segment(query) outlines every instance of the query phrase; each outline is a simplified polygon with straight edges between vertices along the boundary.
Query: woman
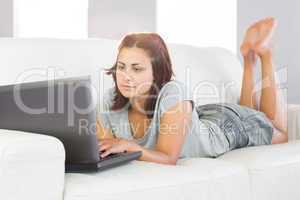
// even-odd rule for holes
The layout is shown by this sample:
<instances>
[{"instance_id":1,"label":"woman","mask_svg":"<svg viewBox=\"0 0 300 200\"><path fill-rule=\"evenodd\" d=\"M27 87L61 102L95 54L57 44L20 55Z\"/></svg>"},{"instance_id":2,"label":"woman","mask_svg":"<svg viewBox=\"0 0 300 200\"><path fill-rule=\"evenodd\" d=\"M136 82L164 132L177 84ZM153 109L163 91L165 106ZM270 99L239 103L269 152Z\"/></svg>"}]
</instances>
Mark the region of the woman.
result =
<instances>
[{"instance_id":1,"label":"woman","mask_svg":"<svg viewBox=\"0 0 300 200\"><path fill-rule=\"evenodd\" d=\"M142 155L138 160L174 165L180 157L216 157L234 149L249 146L282 143L287 141L287 132L283 118L282 110L278 103L277 92L272 63L272 51L270 47L270 41L277 22L272 18L267 18L252 25L247 31L241 49L244 60L244 70L240 104L210 104L195 107L193 100L182 83L171 79L173 74L171 62L166 45L159 35L152 33L142 33L130 34L124 37L119 47L119 51L115 65L107 71L112 75L116 86L110 89L104 97L107 112L99 113L97 121L97 131L101 157L104 157L112 153L117 153L127 151L142 151ZM263 82L259 110L255 110L258 104L254 98L253 69L258 57L261 61Z\"/></svg>"}]
</instances>

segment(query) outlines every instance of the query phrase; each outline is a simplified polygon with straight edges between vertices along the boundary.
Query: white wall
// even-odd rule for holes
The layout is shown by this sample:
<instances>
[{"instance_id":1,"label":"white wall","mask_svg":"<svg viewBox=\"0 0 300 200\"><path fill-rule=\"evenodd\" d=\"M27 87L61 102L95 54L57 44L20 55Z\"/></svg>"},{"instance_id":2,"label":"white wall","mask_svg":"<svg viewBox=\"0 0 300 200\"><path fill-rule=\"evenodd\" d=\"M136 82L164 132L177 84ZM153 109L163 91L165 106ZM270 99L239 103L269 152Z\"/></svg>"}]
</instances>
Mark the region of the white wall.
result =
<instances>
[{"instance_id":1,"label":"white wall","mask_svg":"<svg viewBox=\"0 0 300 200\"><path fill-rule=\"evenodd\" d=\"M182 0L178 1L170 0L157 1L157 32L163 36L168 42L187 44L200 47L211 46L223 47L235 53L236 53L237 24L237 0Z\"/></svg>"},{"instance_id":2,"label":"white wall","mask_svg":"<svg viewBox=\"0 0 300 200\"><path fill-rule=\"evenodd\" d=\"M112 39L119 39L127 33L130 32L148 31L153 32L156 30L156 0L89 0L89 23L88 27L89 37L100 37Z\"/></svg>"},{"instance_id":3,"label":"white wall","mask_svg":"<svg viewBox=\"0 0 300 200\"><path fill-rule=\"evenodd\" d=\"M0 37L12 37L13 35L13 6L12 8L13 1L11 0L0 0Z\"/></svg>"},{"instance_id":4,"label":"white wall","mask_svg":"<svg viewBox=\"0 0 300 200\"><path fill-rule=\"evenodd\" d=\"M300 5L300 1L292 0L281 1L267 0L238 0L238 44L241 43L246 29L250 24L259 19L269 16L274 16L278 21L278 27L274 37L274 59L277 71L282 82L287 82L288 88L288 103L300 103L300 92L298 89L300 82L299 78L300 72L299 62L297 59L299 54L300 34L300 28L299 23L300 15L299 11ZM287 75L287 81L286 78L286 73Z\"/></svg>"},{"instance_id":5,"label":"white wall","mask_svg":"<svg viewBox=\"0 0 300 200\"><path fill-rule=\"evenodd\" d=\"M128 32L143 31L154 31L159 33L167 42L174 43L190 44L196 46L219 46L230 50L235 53L236 51L237 15L236 11L237 7L237 0L231 0L227 1L219 0L187 0L183 1L165 0L160 1L152 0L148 1L144 0L128 0L124 1L116 0L89 0L89 37L101 37L113 39L119 39Z\"/></svg>"},{"instance_id":6,"label":"white wall","mask_svg":"<svg viewBox=\"0 0 300 200\"><path fill-rule=\"evenodd\" d=\"M58 38L66 38L83 39L88 37L87 29L88 15L88 0L13 0L14 4L13 10L14 20L14 37L23 37L28 38L35 37Z\"/></svg>"}]
</instances>

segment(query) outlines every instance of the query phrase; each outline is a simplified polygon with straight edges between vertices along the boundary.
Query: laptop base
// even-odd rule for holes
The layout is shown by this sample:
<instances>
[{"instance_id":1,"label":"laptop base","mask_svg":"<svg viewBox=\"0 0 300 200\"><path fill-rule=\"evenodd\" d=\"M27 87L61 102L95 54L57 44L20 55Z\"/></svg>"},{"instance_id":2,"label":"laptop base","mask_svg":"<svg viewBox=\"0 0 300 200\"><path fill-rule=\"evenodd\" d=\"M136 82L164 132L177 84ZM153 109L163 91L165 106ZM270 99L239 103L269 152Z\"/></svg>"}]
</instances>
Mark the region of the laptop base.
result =
<instances>
[{"instance_id":1,"label":"laptop base","mask_svg":"<svg viewBox=\"0 0 300 200\"><path fill-rule=\"evenodd\" d=\"M129 152L119 153L117 157L115 156L111 158L106 158L103 160L101 160L97 163L93 163L73 164L66 164L65 167L65 172L68 173L76 173L89 172L93 172L102 171L111 168L124 164L133 160L137 160L142 154L141 150L136 152Z\"/></svg>"}]
</instances>

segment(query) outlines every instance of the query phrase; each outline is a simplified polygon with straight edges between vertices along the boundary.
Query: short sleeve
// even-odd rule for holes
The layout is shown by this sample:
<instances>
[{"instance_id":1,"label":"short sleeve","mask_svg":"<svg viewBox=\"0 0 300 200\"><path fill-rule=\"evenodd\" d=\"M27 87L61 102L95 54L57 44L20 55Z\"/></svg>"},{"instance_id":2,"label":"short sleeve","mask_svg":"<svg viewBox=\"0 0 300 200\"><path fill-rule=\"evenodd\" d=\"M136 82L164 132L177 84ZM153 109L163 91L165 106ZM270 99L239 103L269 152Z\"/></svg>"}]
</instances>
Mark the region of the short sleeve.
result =
<instances>
[{"instance_id":1,"label":"short sleeve","mask_svg":"<svg viewBox=\"0 0 300 200\"><path fill-rule=\"evenodd\" d=\"M110 109L112 105L113 101L113 88L111 88L104 93L102 101L101 100L97 107L97 113L98 119L99 119L101 123L104 128L111 129L110 115L111 109Z\"/></svg>"},{"instance_id":2,"label":"short sleeve","mask_svg":"<svg viewBox=\"0 0 300 200\"><path fill-rule=\"evenodd\" d=\"M191 94L191 90L183 83L175 80L173 80L164 85L161 90L158 96L159 106L158 111L161 117L162 114L178 103L182 101L188 100L191 101L193 110L194 110L194 102Z\"/></svg>"}]
</instances>

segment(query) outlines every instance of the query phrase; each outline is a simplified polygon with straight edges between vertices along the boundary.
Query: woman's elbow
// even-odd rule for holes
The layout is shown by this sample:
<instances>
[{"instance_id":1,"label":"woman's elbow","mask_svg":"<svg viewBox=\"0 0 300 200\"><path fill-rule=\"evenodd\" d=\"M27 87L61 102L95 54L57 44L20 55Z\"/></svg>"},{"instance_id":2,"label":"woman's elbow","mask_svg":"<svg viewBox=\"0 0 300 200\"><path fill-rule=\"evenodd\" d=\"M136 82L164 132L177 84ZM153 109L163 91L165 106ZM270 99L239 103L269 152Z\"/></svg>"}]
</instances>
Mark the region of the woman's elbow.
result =
<instances>
[{"instance_id":1,"label":"woman's elbow","mask_svg":"<svg viewBox=\"0 0 300 200\"><path fill-rule=\"evenodd\" d=\"M174 167L177 163L177 161L172 161L167 164L172 165L174 165Z\"/></svg>"},{"instance_id":2,"label":"woman's elbow","mask_svg":"<svg viewBox=\"0 0 300 200\"><path fill-rule=\"evenodd\" d=\"M172 165L176 165L177 163L177 158L173 158L169 156L165 157L165 158L160 160L160 161L157 162L161 164Z\"/></svg>"},{"instance_id":3,"label":"woman's elbow","mask_svg":"<svg viewBox=\"0 0 300 200\"><path fill-rule=\"evenodd\" d=\"M178 158L176 158L170 157L167 162L167 164L172 165L176 165L177 163Z\"/></svg>"}]
</instances>

